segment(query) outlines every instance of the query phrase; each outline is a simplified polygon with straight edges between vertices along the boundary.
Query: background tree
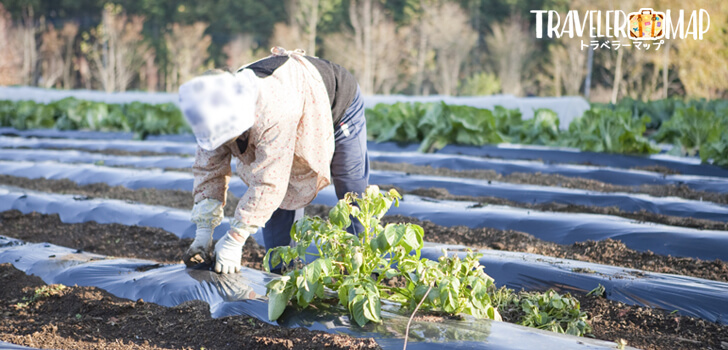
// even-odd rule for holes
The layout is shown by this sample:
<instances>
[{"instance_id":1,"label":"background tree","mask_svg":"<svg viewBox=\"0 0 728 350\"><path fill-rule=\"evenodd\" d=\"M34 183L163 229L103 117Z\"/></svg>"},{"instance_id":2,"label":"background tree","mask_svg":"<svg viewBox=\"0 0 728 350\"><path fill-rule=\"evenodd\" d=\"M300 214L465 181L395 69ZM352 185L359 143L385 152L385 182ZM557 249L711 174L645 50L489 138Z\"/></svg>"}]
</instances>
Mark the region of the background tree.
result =
<instances>
[{"instance_id":1,"label":"background tree","mask_svg":"<svg viewBox=\"0 0 728 350\"><path fill-rule=\"evenodd\" d=\"M619 9L628 13L645 6L659 11L684 9L688 16L693 10L706 9L711 17L711 28L704 40L682 39L666 40L659 52L640 53L634 48L593 51L590 101L612 102L627 96L644 99L661 98L666 96L718 98L728 95L728 35L728 3L705 0L644 0L640 2L633 0L289 0L285 1L225 0L206 2L187 0L3 0L1 5L7 10L0 23L0 82L7 84L43 85L70 88L136 89L173 91L179 83L181 71L195 74L206 67L219 66L236 67L267 54L271 45L305 49L309 53L340 63L356 75L365 93L403 93L407 94L456 93L460 85L460 93L502 93L549 96L567 94L583 94L586 51L565 38L535 39L535 17L530 10L584 11ZM132 18L145 18L128 27L134 42L146 45L126 52L141 52L140 58L114 58L108 45L93 46L105 39L100 35L105 22L104 7L108 1L123 7L129 24ZM196 22L210 23L204 31L193 36L210 39L206 48L194 48L196 61L189 69L189 59L181 59L169 41L178 26L193 26ZM463 14L450 18L442 11L444 4L459 5ZM118 72L109 65L113 61L125 62ZM123 87L107 83L123 76ZM58 62L63 62L62 77L58 78ZM475 33L473 48L467 49L472 39L469 33ZM66 27L66 23L77 23L77 29Z\"/></svg>"},{"instance_id":2,"label":"background tree","mask_svg":"<svg viewBox=\"0 0 728 350\"><path fill-rule=\"evenodd\" d=\"M432 81L438 93L444 95L454 95L459 84L461 68L476 43L477 35L471 27L467 16L457 3L449 2L443 2L434 6L427 7L425 17L434 24L439 24L439 30L432 31L429 35L432 47L436 54L437 69L432 73Z\"/></svg>"},{"instance_id":3,"label":"background tree","mask_svg":"<svg viewBox=\"0 0 728 350\"><path fill-rule=\"evenodd\" d=\"M22 43L19 39L21 38L14 25L10 13L6 11L5 7L0 2L0 85L11 85L20 84L22 80L21 74L22 64Z\"/></svg>"},{"instance_id":4,"label":"background tree","mask_svg":"<svg viewBox=\"0 0 728 350\"><path fill-rule=\"evenodd\" d=\"M107 92L118 91L125 91L132 81L138 76L138 72L149 56L153 54L153 49L145 43L141 34L145 18L138 16L127 17L120 5L107 4L104 8L101 24L84 35L84 40L82 44L82 51L88 58L91 68L91 72L95 80L99 82L102 88Z\"/></svg>"},{"instance_id":5,"label":"background tree","mask_svg":"<svg viewBox=\"0 0 728 350\"><path fill-rule=\"evenodd\" d=\"M40 58L41 77L39 86L47 88L53 87L60 79L63 75L64 65L63 46L63 40L59 31L55 30L54 26L50 24L45 32L41 35Z\"/></svg>"},{"instance_id":6,"label":"background tree","mask_svg":"<svg viewBox=\"0 0 728 350\"><path fill-rule=\"evenodd\" d=\"M704 1L694 8L703 8L710 14L710 30L702 40L694 40L690 39L673 41L677 47L678 74L688 96L694 97L717 98L726 97L728 89L728 2L722 1Z\"/></svg>"},{"instance_id":7,"label":"background tree","mask_svg":"<svg viewBox=\"0 0 728 350\"><path fill-rule=\"evenodd\" d=\"M395 84L391 81L397 77L396 69L401 58L401 52L398 47L400 40L396 27L391 17L385 13L385 8L376 0L350 0L349 5L349 18L352 29L344 29L341 33L329 35L324 41L325 51L323 58L329 59L350 69L357 78L363 94L371 94L379 92L388 93Z\"/></svg>"},{"instance_id":8,"label":"background tree","mask_svg":"<svg viewBox=\"0 0 728 350\"><path fill-rule=\"evenodd\" d=\"M22 62L21 75L23 84L32 86L36 85L40 74L38 69L39 57L39 45L36 37L41 31L44 24L43 20L36 22L35 13L33 6L30 4L22 7L22 18L19 32L22 42Z\"/></svg>"},{"instance_id":9,"label":"background tree","mask_svg":"<svg viewBox=\"0 0 728 350\"><path fill-rule=\"evenodd\" d=\"M176 91L181 84L191 79L195 76L203 72L206 68L204 64L208 57L207 50L211 43L211 36L203 34L208 27L208 23L198 22L191 25L172 24L172 32L166 35L167 48L170 55L170 60L172 64L172 70L167 81L167 91Z\"/></svg>"},{"instance_id":10,"label":"background tree","mask_svg":"<svg viewBox=\"0 0 728 350\"><path fill-rule=\"evenodd\" d=\"M237 69L243 65L250 63L259 58L265 57L267 50L259 49L251 34L238 34L227 44L223 48L223 52L227 55L226 66L233 70Z\"/></svg>"},{"instance_id":11,"label":"background tree","mask_svg":"<svg viewBox=\"0 0 728 350\"><path fill-rule=\"evenodd\" d=\"M491 34L485 38L491 64L501 83L502 89L504 94L522 95L523 91L523 81L527 64L531 59L533 43L533 35L529 32L527 23L517 14L512 16L503 23L496 23L491 26Z\"/></svg>"}]
</instances>

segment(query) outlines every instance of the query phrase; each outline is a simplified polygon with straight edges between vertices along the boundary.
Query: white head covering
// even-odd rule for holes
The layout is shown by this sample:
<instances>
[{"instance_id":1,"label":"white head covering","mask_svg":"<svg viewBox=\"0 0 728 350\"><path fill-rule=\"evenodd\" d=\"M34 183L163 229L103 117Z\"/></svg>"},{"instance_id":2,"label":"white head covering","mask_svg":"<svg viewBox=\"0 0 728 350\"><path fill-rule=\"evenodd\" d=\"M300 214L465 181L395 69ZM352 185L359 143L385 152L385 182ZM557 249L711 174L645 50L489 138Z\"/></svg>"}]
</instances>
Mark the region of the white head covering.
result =
<instances>
[{"instance_id":1,"label":"white head covering","mask_svg":"<svg viewBox=\"0 0 728 350\"><path fill-rule=\"evenodd\" d=\"M243 133L255 123L255 111L258 94L258 79L252 71L247 69L239 72L235 75L229 74L220 74L197 77L183 84L179 90L180 107L190 126L200 147L206 150L213 150Z\"/></svg>"}]
</instances>

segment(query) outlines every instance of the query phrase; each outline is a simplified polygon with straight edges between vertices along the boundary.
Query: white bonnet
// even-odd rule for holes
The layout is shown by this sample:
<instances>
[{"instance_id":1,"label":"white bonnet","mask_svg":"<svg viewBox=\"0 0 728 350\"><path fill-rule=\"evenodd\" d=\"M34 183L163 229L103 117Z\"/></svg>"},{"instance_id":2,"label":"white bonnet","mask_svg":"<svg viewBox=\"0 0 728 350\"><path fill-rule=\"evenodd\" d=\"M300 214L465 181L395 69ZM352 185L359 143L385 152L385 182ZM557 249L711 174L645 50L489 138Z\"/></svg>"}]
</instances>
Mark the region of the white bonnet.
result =
<instances>
[{"instance_id":1,"label":"white bonnet","mask_svg":"<svg viewBox=\"0 0 728 350\"><path fill-rule=\"evenodd\" d=\"M199 146L206 150L213 150L225 143L240 135L253 126L255 119L255 111L258 94L258 79L251 70L245 69L234 75L229 73L203 76L197 77L183 84L179 89L179 97L180 107L194 134Z\"/></svg>"}]
</instances>

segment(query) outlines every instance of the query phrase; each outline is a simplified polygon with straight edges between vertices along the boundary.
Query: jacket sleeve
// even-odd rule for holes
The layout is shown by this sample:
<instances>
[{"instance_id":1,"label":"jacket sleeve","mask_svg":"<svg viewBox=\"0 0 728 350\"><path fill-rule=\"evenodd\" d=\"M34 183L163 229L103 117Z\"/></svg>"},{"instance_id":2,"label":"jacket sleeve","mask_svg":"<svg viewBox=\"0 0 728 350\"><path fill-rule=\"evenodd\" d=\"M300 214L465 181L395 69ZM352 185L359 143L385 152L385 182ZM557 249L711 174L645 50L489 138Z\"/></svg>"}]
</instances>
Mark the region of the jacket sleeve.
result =
<instances>
[{"instance_id":1,"label":"jacket sleeve","mask_svg":"<svg viewBox=\"0 0 728 350\"><path fill-rule=\"evenodd\" d=\"M231 158L231 151L225 144L212 151L206 151L198 146L196 151L195 162L193 166L194 182L193 188L194 202L198 203L205 199L213 199L218 201L225 205L229 179L231 174L231 168L230 164Z\"/></svg>"},{"instance_id":2,"label":"jacket sleeve","mask_svg":"<svg viewBox=\"0 0 728 350\"><path fill-rule=\"evenodd\" d=\"M274 116L268 115L265 119L270 121L256 137L250 140L254 146L255 158L250 167L248 189L243 197L239 202L235 215L235 219L246 225L260 227L264 226L273 213L281 204L287 192L296 145L297 121L301 119L283 114Z\"/></svg>"}]
</instances>

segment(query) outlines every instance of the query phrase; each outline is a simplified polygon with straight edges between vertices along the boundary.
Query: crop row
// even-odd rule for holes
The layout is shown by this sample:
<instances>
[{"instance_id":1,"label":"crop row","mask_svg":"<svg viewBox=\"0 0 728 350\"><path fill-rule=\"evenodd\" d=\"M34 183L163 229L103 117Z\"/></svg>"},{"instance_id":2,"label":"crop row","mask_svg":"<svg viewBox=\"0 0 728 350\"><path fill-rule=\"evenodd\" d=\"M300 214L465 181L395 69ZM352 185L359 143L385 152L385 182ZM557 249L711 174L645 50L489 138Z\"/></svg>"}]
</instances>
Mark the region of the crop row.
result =
<instances>
[{"instance_id":1,"label":"crop row","mask_svg":"<svg viewBox=\"0 0 728 350\"><path fill-rule=\"evenodd\" d=\"M728 106L713 104L685 104L675 107L671 116L662 120L657 129L646 131L652 120L646 110L631 108L627 106L593 106L580 117L573 120L565 131L560 128L559 119L555 112L548 109L537 109L532 119L523 120L519 111L498 106L491 110L465 106L448 105L444 103L414 103L380 104L367 111L367 127L370 137L380 142L389 141L420 144L419 151L428 152L439 149L449 144L480 145L502 143L509 143L573 147L586 151L632 154L643 154L658 153L657 143L668 143L674 146L670 152L675 155L699 155L702 161L728 167L728 134L720 132L728 127Z\"/></svg>"},{"instance_id":2,"label":"crop row","mask_svg":"<svg viewBox=\"0 0 728 350\"><path fill-rule=\"evenodd\" d=\"M419 151L432 152L448 144L479 145L505 143L575 147L586 151L634 154L658 153L657 143L673 144L670 153L677 155L699 155L702 161L728 167L728 133L720 132L728 127L728 100L684 102L670 99L646 103L627 100L616 105L594 105L579 118L573 120L565 131L560 128L559 119L556 113L548 109L537 109L531 119L523 120L520 111L497 106L492 110L456 105L449 105L442 102L379 104L367 110L367 128L370 138L379 142L390 141L420 144ZM20 130L39 128L53 128L61 130L133 131L138 139L155 134L175 134L190 131L177 107L170 103L154 105L137 102L117 104L80 100L71 97L46 104L29 101L0 101L0 126L10 126Z\"/></svg>"},{"instance_id":3,"label":"crop row","mask_svg":"<svg viewBox=\"0 0 728 350\"><path fill-rule=\"evenodd\" d=\"M138 102L133 102L125 104L110 104L73 98L69 97L64 99L45 104L28 100L24 101L16 101L4 100L0 101L0 126L9 126L20 130L44 128L54 128L60 130L81 130L134 132L136 138L142 139L151 134L176 134L190 131L179 109L173 103L157 104L149 104Z\"/></svg>"}]
</instances>

